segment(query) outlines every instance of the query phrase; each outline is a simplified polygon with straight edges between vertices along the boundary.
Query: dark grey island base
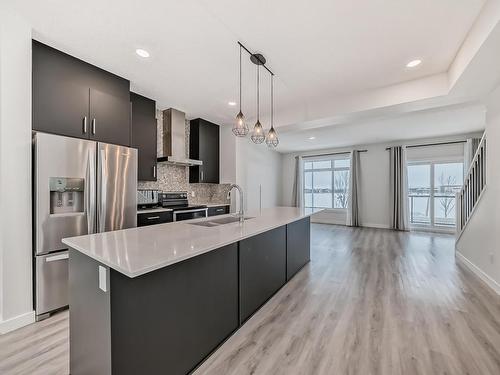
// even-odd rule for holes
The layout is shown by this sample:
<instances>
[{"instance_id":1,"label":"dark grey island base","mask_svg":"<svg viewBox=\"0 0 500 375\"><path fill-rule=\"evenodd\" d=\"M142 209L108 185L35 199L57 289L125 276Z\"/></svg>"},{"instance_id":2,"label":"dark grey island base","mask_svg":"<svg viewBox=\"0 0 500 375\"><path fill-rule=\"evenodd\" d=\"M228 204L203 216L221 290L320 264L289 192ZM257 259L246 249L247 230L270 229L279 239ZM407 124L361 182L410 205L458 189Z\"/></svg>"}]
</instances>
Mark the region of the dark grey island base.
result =
<instances>
[{"instance_id":1,"label":"dark grey island base","mask_svg":"<svg viewBox=\"0 0 500 375\"><path fill-rule=\"evenodd\" d=\"M127 276L74 249L70 249L70 369L72 375L90 374L108 375L187 374L191 372L249 318L310 260L310 221L308 217L256 235L226 246L133 278ZM101 266L101 282L98 276Z\"/></svg>"}]
</instances>

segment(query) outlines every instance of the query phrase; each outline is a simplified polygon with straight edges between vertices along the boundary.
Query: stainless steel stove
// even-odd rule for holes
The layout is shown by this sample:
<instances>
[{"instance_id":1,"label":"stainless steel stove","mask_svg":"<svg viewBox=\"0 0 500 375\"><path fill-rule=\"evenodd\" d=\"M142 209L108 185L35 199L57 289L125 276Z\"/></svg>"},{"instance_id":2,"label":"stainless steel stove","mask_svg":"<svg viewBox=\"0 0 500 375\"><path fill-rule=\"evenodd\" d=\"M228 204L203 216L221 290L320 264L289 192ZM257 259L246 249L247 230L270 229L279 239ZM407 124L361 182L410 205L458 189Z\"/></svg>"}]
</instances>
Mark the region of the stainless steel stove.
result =
<instances>
[{"instance_id":1,"label":"stainless steel stove","mask_svg":"<svg viewBox=\"0 0 500 375\"><path fill-rule=\"evenodd\" d=\"M173 211L173 221L189 220L190 219L207 217L208 209L206 205L189 205L187 192L162 192L164 193L159 193L158 198L159 203L162 207L172 209Z\"/></svg>"}]
</instances>

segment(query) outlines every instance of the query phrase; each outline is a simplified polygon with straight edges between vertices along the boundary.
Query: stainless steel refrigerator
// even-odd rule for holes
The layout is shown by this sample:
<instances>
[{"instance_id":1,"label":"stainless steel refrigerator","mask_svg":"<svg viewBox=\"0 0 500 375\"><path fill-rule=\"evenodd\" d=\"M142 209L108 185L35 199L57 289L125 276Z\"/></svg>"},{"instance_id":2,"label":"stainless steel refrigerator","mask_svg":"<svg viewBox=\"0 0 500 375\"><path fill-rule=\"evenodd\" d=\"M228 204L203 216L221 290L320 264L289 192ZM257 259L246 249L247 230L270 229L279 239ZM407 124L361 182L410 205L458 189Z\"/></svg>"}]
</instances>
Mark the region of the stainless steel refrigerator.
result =
<instances>
[{"instance_id":1,"label":"stainless steel refrigerator","mask_svg":"<svg viewBox=\"0 0 500 375\"><path fill-rule=\"evenodd\" d=\"M52 311L68 305L68 251L65 245L61 242L62 238L87 234L135 227L137 220L137 150L132 148L36 132L33 136L33 160L34 182L33 196L34 289L34 302L37 319L45 318Z\"/></svg>"}]
</instances>

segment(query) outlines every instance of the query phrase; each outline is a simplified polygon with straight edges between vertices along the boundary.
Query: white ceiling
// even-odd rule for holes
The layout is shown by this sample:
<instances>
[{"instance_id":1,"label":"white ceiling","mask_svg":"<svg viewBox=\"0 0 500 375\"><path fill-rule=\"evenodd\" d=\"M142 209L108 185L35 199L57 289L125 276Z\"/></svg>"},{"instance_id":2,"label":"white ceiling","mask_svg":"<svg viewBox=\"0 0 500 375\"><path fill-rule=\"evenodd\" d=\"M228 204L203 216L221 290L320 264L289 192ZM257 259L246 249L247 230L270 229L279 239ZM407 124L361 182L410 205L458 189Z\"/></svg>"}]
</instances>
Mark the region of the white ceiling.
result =
<instances>
[{"instance_id":1,"label":"white ceiling","mask_svg":"<svg viewBox=\"0 0 500 375\"><path fill-rule=\"evenodd\" d=\"M2 0L3 5L27 18L33 28L35 38L62 50L129 79L133 90L156 100L159 108L175 107L186 112L188 118L203 117L223 125L230 125L237 109L227 106L228 101L238 101L238 39L254 50L264 54L277 76L275 89L276 125L283 130L280 151L296 148L286 129L296 132L310 123L319 121L328 128L335 116L348 117L362 109L390 106L446 94L448 89L447 72L487 0L349 0L317 0L313 2L304 0L186 0L180 1L166 0L88 0L84 2L61 0ZM244 86L243 109L250 123L255 122L255 66L244 58ZM262 74L261 117L266 128L269 124L269 76ZM422 65L412 70L405 67L406 63L415 58L423 59ZM143 60L135 54L135 48L147 49L152 56ZM353 121L340 122L344 124L331 132L346 131L346 139L356 140L344 125ZM378 130L390 134L382 125Z\"/></svg>"},{"instance_id":2,"label":"white ceiling","mask_svg":"<svg viewBox=\"0 0 500 375\"><path fill-rule=\"evenodd\" d=\"M381 118L376 117L342 125L316 128L305 131L301 130L283 132L280 136L281 142L280 152L302 151L337 148L378 143L389 143L396 140L401 141L423 138L432 138L476 132L484 130L485 118L485 107L481 104L473 104L465 105L461 104L442 108L413 112L401 115L385 116Z\"/></svg>"}]
</instances>

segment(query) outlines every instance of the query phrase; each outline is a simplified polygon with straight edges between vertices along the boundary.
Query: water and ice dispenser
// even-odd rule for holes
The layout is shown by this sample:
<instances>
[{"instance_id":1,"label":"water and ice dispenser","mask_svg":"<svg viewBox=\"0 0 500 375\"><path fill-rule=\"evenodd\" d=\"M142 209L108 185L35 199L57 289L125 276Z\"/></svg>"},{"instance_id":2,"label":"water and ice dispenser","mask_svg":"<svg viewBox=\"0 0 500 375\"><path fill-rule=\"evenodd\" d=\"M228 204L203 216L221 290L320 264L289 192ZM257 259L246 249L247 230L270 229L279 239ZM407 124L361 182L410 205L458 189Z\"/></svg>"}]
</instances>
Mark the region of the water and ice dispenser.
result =
<instances>
[{"instance_id":1,"label":"water and ice dispenser","mask_svg":"<svg viewBox=\"0 0 500 375\"><path fill-rule=\"evenodd\" d=\"M84 213L84 178L73 178L51 177L49 178L50 190L50 214Z\"/></svg>"}]
</instances>

